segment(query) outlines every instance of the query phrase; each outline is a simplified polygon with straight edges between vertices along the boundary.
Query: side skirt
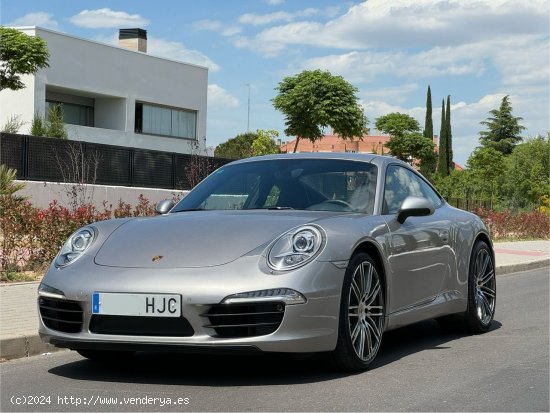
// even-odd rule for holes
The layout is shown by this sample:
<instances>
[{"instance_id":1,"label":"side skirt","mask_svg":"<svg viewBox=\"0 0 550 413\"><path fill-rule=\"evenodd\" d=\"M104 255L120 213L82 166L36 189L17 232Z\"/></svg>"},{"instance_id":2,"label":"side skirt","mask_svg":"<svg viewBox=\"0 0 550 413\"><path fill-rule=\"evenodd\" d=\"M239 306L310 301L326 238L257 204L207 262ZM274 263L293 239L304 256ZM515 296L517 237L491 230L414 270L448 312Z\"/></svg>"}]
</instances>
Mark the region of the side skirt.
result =
<instances>
[{"instance_id":1,"label":"side skirt","mask_svg":"<svg viewBox=\"0 0 550 413\"><path fill-rule=\"evenodd\" d=\"M400 310L389 315L387 321L385 330L387 331L415 323L421 321L446 315L465 312L467 308L467 300L459 291L447 291L428 303L410 307Z\"/></svg>"}]
</instances>

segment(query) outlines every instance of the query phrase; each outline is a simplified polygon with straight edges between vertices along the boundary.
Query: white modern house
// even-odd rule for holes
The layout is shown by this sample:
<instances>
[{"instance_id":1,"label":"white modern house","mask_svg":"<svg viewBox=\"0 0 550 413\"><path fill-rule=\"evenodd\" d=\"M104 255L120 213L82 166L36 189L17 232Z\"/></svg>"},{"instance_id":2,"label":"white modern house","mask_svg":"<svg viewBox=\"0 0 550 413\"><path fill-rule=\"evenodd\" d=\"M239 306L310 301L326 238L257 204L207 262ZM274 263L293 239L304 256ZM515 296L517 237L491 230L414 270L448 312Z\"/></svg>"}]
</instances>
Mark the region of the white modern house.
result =
<instances>
[{"instance_id":1,"label":"white modern house","mask_svg":"<svg viewBox=\"0 0 550 413\"><path fill-rule=\"evenodd\" d=\"M50 54L49 67L38 71L35 76L23 76L26 88L16 91L4 90L0 92L0 125L4 125L11 116L18 115L25 124L19 133L28 133L35 113L45 114L49 106L61 104L70 139L106 144L182 153L192 153L197 144L200 151L205 151L208 68L147 54L147 32L141 29L120 29L118 47L37 27L19 27L20 31L31 36L39 36L46 41Z\"/></svg>"}]
</instances>

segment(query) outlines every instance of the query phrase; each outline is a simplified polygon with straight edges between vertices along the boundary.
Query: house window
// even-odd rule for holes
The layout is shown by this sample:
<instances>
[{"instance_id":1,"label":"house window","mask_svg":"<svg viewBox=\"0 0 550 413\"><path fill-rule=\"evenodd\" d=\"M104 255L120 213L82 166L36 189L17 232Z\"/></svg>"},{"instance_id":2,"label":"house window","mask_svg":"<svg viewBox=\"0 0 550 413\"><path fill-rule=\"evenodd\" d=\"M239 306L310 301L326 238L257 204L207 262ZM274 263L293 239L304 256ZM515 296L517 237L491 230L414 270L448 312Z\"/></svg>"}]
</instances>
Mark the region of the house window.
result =
<instances>
[{"instance_id":1,"label":"house window","mask_svg":"<svg viewBox=\"0 0 550 413\"><path fill-rule=\"evenodd\" d=\"M92 106L83 105L51 100L46 100L46 110L48 111L52 108L56 106L60 106L63 114L63 121L68 124L72 124L77 125L93 127L94 125L94 107Z\"/></svg>"},{"instance_id":2,"label":"house window","mask_svg":"<svg viewBox=\"0 0 550 413\"><path fill-rule=\"evenodd\" d=\"M196 124L197 112L174 108L153 105L136 102L135 119L135 129L136 133L140 133L192 139L196 139Z\"/></svg>"}]
</instances>

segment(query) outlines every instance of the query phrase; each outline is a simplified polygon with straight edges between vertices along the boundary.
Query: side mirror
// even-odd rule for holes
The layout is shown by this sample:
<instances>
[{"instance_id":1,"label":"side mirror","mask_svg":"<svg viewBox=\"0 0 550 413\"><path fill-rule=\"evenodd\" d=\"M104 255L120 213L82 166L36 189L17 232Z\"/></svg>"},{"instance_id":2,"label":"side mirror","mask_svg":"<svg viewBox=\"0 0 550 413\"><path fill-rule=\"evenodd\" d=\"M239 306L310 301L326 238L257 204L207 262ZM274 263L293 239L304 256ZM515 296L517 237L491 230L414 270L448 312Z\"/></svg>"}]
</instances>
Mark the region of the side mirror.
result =
<instances>
[{"instance_id":1,"label":"side mirror","mask_svg":"<svg viewBox=\"0 0 550 413\"><path fill-rule=\"evenodd\" d=\"M173 208L174 204L175 203L171 200L168 199L158 202L155 209L157 214L162 215L166 214Z\"/></svg>"},{"instance_id":2,"label":"side mirror","mask_svg":"<svg viewBox=\"0 0 550 413\"><path fill-rule=\"evenodd\" d=\"M413 216L426 216L430 215L434 213L434 208L432 203L427 199L422 197L408 196L403 202L400 208L397 213L397 221L402 224L403 224L408 217Z\"/></svg>"}]
</instances>

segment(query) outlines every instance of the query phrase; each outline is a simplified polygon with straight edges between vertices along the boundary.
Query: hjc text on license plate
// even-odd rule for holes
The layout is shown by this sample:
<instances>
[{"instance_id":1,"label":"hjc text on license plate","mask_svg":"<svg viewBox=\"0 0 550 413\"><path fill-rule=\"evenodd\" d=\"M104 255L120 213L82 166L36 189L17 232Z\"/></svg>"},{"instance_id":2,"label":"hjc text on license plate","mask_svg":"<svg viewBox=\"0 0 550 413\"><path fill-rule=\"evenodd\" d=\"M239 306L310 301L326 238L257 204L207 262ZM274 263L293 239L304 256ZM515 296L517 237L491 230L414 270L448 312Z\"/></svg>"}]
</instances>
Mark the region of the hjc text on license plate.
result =
<instances>
[{"instance_id":1,"label":"hjc text on license plate","mask_svg":"<svg viewBox=\"0 0 550 413\"><path fill-rule=\"evenodd\" d=\"M117 293L106 293L94 292L92 296L92 314L111 315L140 316L173 317L181 317L181 295L173 294L149 294Z\"/></svg>"}]
</instances>

